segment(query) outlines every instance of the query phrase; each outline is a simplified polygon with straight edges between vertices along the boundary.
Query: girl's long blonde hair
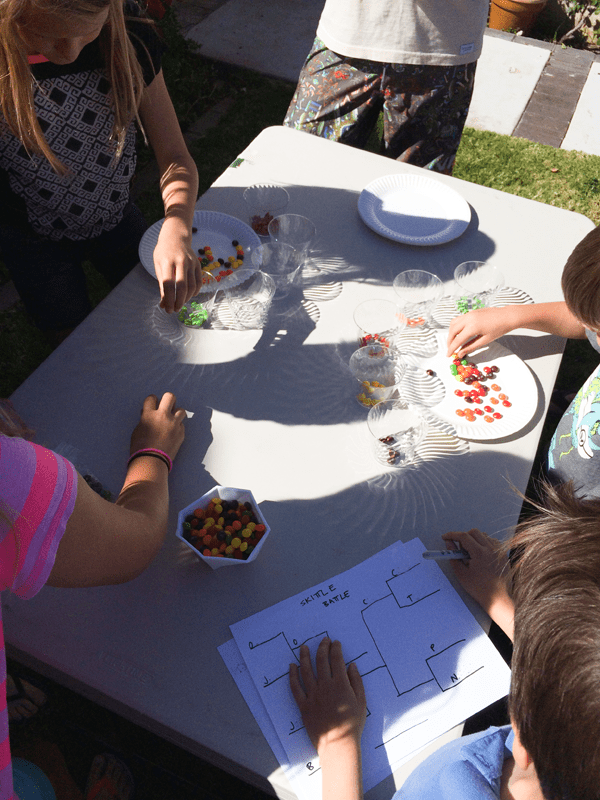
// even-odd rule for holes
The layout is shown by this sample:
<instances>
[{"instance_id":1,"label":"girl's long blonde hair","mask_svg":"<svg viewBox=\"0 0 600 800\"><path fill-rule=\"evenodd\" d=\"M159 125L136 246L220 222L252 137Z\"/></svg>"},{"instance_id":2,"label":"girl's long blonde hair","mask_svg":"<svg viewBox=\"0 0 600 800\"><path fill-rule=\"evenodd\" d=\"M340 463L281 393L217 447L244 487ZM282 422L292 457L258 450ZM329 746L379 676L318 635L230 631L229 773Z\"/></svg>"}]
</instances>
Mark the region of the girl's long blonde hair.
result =
<instances>
[{"instance_id":1,"label":"girl's long blonde hair","mask_svg":"<svg viewBox=\"0 0 600 800\"><path fill-rule=\"evenodd\" d=\"M122 0L0 0L0 109L12 133L21 141L27 152L45 156L57 173L64 174L68 171L48 145L37 119L33 99L34 81L23 44L18 33L18 20L27 12L73 16L95 15L109 7L108 19L100 34L99 41L112 90L112 99L115 116L112 137L116 144L117 157L122 152L127 131L132 120L139 121L138 111L144 89L143 72L127 33Z\"/></svg>"}]
</instances>

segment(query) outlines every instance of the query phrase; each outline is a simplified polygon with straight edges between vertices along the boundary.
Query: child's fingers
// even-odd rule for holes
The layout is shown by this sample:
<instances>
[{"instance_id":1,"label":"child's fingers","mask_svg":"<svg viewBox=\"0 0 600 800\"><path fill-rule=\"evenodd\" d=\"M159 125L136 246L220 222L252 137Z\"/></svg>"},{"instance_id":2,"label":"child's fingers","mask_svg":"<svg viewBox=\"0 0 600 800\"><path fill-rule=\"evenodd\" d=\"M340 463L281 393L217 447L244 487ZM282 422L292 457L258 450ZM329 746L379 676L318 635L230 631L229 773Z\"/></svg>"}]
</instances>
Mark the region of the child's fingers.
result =
<instances>
[{"instance_id":1,"label":"child's fingers","mask_svg":"<svg viewBox=\"0 0 600 800\"><path fill-rule=\"evenodd\" d=\"M313 691L316 686L316 679L312 668L309 648L305 645L302 645L300 649L300 674L307 694Z\"/></svg>"},{"instance_id":2,"label":"child's fingers","mask_svg":"<svg viewBox=\"0 0 600 800\"><path fill-rule=\"evenodd\" d=\"M321 680L331 678L332 672L330 658L331 640L326 636L320 643L318 647L315 660L316 666L317 680Z\"/></svg>"},{"instance_id":3,"label":"child's fingers","mask_svg":"<svg viewBox=\"0 0 600 800\"><path fill-rule=\"evenodd\" d=\"M343 655L341 643L337 640L334 640L331 644L329 655L329 658L331 673L334 678L346 674L346 668Z\"/></svg>"},{"instance_id":4,"label":"child's fingers","mask_svg":"<svg viewBox=\"0 0 600 800\"><path fill-rule=\"evenodd\" d=\"M289 678L291 691L297 705L300 707L302 703L306 700L306 695L300 681L300 677L298 667L294 662L290 664Z\"/></svg>"},{"instance_id":5,"label":"child's fingers","mask_svg":"<svg viewBox=\"0 0 600 800\"><path fill-rule=\"evenodd\" d=\"M366 706L366 698L364 689L364 685L357 666L353 661L349 666L347 672L348 678L356 698L361 707Z\"/></svg>"},{"instance_id":6,"label":"child's fingers","mask_svg":"<svg viewBox=\"0 0 600 800\"><path fill-rule=\"evenodd\" d=\"M174 413L176 401L176 397L173 393L169 392L165 392L162 397L158 406L158 410L169 413Z\"/></svg>"},{"instance_id":7,"label":"child's fingers","mask_svg":"<svg viewBox=\"0 0 600 800\"><path fill-rule=\"evenodd\" d=\"M158 408L159 401L157 395L151 394L145 398L143 403L142 414L154 411Z\"/></svg>"}]
</instances>

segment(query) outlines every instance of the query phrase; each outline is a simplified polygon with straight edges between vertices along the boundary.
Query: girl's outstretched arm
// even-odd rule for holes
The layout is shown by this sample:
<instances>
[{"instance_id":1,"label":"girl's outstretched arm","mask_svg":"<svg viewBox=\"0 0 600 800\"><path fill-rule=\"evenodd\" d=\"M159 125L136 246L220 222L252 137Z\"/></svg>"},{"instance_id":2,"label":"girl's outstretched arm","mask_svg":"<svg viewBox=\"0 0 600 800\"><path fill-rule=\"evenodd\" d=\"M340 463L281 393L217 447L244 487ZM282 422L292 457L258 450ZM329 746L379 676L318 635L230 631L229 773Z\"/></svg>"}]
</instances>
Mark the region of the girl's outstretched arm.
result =
<instances>
[{"instance_id":1,"label":"girl's outstretched arm","mask_svg":"<svg viewBox=\"0 0 600 800\"><path fill-rule=\"evenodd\" d=\"M161 306L168 312L179 311L186 301L198 293L201 285L200 263L191 245L194 208L198 191L198 176L196 166L188 151L161 70L145 91L139 112L148 140L154 152L161 175L160 183L165 212L165 218L154 253L154 262L161 293Z\"/></svg>"},{"instance_id":2,"label":"girl's outstretched arm","mask_svg":"<svg viewBox=\"0 0 600 800\"><path fill-rule=\"evenodd\" d=\"M161 547L166 533L168 516L168 460L149 455L140 455L131 462L127 469L125 481L116 503L110 503L90 488L83 478L79 475L75 506L59 545L48 583L57 587L81 587L123 583L134 578L148 566ZM185 410L176 408L176 397L170 393L165 393L160 401L153 394L145 399L140 421L132 433L130 447L130 454L149 448L160 451L173 461L183 441Z\"/></svg>"},{"instance_id":3,"label":"girl's outstretched arm","mask_svg":"<svg viewBox=\"0 0 600 800\"><path fill-rule=\"evenodd\" d=\"M340 641L332 641L327 637L320 642L316 656L316 676L313 671L308 647L304 644L300 649L300 668L295 664L290 664L290 687L300 711L308 735L319 756L322 772L323 800L362 800L361 746L360 741L366 718L366 701L361 677L355 664L351 663L346 671Z\"/></svg>"}]
</instances>

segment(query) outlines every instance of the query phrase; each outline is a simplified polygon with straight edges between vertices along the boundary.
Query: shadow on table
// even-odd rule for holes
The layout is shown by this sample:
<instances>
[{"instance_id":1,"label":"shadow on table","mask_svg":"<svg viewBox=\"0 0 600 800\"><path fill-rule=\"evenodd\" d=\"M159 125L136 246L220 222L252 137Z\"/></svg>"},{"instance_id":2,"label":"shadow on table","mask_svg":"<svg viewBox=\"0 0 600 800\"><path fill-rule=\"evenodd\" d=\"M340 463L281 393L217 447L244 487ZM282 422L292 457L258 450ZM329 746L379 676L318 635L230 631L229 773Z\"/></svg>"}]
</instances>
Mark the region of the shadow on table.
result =
<instances>
[{"instance_id":1,"label":"shadow on table","mask_svg":"<svg viewBox=\"0 0 600 800\"><path fill-rule=\"evenodd\" d=\"M433 272L444 281L452 281L455 267L465 261L476 260L485 261L491 258L496 249L495 243L479 229L479 220L476 210L471 206L471 220L465 232L455 240L439 245L424 247L390 240L374 232L362 221L357 208L359 193L330 187L287 185L291 200L285 212L304 215L313 220L317 227L317 236L311 251L311 264L322 272L321 278L360 281L370 284L390 284L397 273L406 269L419 269ZM205 207L235 216L247 222L247 216L242 197L244 186L238 187L213 186L207 196ZM373 249L365 251L365 238L372 241Z\"/></svg>"}]
</instances>

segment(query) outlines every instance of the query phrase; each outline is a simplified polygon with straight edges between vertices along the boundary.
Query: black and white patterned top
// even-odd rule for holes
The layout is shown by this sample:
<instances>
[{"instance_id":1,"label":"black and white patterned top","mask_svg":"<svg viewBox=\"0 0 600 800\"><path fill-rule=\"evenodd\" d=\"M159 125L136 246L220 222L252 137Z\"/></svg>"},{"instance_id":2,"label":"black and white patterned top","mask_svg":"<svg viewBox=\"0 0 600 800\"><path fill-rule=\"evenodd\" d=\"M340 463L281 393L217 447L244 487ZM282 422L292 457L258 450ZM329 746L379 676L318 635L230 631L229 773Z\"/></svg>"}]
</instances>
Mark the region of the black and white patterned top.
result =
<instances>
[{"instance_id":1,"label":"black and white patterned top","mask_svg":"<svg viewBox=\"0 0 600 800\"><path fill-rule=\"evenodd\" d=\"M91 239L117 225L129 200L129 189L136 165L135 124L130 124L123 153L117 160L115 143L110 140L114 120L109 83L97 39L84 48L74 64L58 65L47 62L31 65L37 83L34 94L36 112L48 144L70 172L63 176L57 175L45 157L29 154L0 117L0 168L5 172L0 177L0 213L5 209L10 218L25 215L29 224L37 234L55 241L65 237L76 240ZM127 22L127 29L143 70L145 83L149 85L159 70L163 45L152 25L134 20ZM128 3L124 12L138 16L137 8Z\"/></svg>"}]
</instances>

